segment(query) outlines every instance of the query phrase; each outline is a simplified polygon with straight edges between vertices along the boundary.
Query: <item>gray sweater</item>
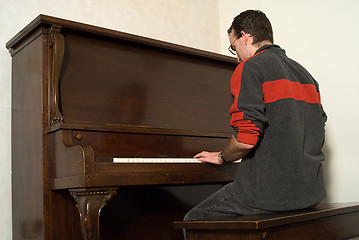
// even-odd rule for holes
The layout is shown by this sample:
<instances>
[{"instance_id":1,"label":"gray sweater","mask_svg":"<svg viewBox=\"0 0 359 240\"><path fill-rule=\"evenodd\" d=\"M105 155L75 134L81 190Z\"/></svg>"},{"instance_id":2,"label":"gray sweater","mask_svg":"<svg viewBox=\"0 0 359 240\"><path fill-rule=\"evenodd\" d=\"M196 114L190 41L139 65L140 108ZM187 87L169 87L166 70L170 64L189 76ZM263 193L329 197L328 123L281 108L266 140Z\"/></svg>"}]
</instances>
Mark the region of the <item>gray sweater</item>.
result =
<instances>
[{"instance_id":1,"label":"gray sweater","mask_svg":"<svg viewBox=\"0 0 359 240\"><path fill-rule=\"evenodd\" d=\"M326 195L321 162L325 159L321 149L324 142L324 127L326 120L326 115L322 108L318 84L308 72L300 65L286 56L285 51L276 45L266 45L259 49L255 55L239 64L232 76L231 83L231 92L235 101L230 109L231 119L231 124L235 131L234 135L239 142L255 145L254 149L243 159L236 174L235 181L238 185L240 193L239 197L249 206L262 209L278 211L299 209L308 207L321 201Z\"/></svg>"}]
</instances>

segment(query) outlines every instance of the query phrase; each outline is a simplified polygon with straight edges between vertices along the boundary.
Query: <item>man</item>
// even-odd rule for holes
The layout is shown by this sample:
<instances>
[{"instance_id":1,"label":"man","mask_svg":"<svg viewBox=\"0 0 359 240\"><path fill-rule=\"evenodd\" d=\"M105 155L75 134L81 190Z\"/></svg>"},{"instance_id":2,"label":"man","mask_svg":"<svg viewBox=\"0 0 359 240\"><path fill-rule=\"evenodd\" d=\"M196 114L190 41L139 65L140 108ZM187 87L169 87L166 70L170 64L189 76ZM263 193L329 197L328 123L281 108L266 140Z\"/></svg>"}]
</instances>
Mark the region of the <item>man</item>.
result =
<instances>
[{"instance_id":1,"label":"man","mask_svg":"<svg viewBox=\"0 0 359 240\"><path fill-rule=\"evenodd\" d=\"M324 142L324 128L326 117L321 105L318 84L308 72L300 65L286 56L285 51L273 43L272 25L263 12L254 10L248 10L235 17L231 26L228 31L230 43L230 51L236 54L240 63L233 74L230 83L234 102L230 109L231 119L230 123L234 130L234 134L222 152L201 152L193 157L205 162L220 165L242 159L233 182L225 186L186 214L185 220L213 219L220 216L261 214L282 211L291 211L316 206L326 195L323 179L321 162L325 159L321 149Z\"/></svg>"}]
</instances>

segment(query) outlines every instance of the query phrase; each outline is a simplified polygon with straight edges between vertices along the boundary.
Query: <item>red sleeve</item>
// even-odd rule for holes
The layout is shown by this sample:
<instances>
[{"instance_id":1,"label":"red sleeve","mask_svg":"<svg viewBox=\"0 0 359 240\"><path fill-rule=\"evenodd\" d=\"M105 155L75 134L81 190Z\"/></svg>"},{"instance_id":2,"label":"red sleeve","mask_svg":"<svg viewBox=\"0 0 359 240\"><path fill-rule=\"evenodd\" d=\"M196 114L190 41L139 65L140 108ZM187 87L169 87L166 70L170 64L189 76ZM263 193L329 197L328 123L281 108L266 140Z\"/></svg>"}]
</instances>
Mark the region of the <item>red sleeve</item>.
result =
<instances>
[{"instance_id":1,"label":"red sleeve","mask_svg":"<svg viewBox=\"0 0 359 240\"><path fill-rule=\"evenodd\" d=\"M240 142L253 145L256 145L258 138L262 131L264 123L266 120L264 113L264 107L260 76L256 70L246 66L245 76L243 69L246 63L245 61L239 64L232 76L231 81L231 93L234 100L229 112L231 116L230 125L234 128L235 132L234 137Z\"/></svg>"}]
</instances>

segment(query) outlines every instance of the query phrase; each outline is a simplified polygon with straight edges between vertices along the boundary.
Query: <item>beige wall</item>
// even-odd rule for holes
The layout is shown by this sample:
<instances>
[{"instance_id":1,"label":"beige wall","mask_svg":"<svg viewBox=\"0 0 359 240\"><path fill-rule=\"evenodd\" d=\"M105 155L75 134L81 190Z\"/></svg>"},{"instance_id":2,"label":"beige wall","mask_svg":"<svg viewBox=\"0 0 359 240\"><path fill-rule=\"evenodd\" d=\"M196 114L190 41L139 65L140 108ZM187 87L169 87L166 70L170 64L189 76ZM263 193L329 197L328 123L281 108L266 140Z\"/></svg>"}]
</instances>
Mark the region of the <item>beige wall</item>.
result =
<instances>
[{"instance_id":1,"label":"beige wall","mask_svg":"<svg viewBox=\"0 0 359 240\"><path fill-rule=\"evenodd\" d=\"M11 239L10 154L10 111L11 107L10 84L11 59L5 47L7 41L40 13L77 21L162 40L205 50L227 54L228 43L226 31L235 15L248 8L260 9L267 13L274 27L275 42L287 50L288 55L307 67L320 84L323 104L329 117L327 125L327 142L325 148L327 159L325 166L329 197L329 202L359 201L359 188L355 186L359 181L359 165L356 154L359 132L356 125L359 114L357 107L359 83L359 74L356 67L358 60L354 57L359 55L359 34L356 26L359 21L359 16L356 12L359 6L359 0L320 0L316 1L308 0L295 1L281 0L266 1L262 0L241 1L237 0L84 0L64 0L55 2L42 0L22 0L10 1L0 0L0 92L0 208L2 212L0 218L0 235L2 239Z\"/></svg>"}]
</instances>

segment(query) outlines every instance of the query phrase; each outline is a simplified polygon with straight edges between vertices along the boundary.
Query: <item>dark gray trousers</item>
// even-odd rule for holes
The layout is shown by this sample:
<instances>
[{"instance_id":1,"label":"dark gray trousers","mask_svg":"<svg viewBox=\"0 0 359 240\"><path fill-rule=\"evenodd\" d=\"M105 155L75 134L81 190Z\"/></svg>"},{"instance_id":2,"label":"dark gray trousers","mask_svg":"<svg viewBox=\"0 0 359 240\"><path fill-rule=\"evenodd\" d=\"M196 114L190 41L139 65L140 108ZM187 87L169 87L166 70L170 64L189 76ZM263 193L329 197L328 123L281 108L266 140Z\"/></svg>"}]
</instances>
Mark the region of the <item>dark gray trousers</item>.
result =
<instances>
[{"instance_id":1,"label":"dark gray trousers","mask_svg":"<svg viewBox=\"0 0 359 240\"><path fill-rule=\"evenodd\" d=\"M260 209L252 208L242 203L238 196L236 184L237 183L233 182L226 185L218 191L213 194L202 202L192 209L185 215L184 220L187 221L193 220L214 219L217 217L233 216L244 215L251 215L271 213L273 212L265 210Z\"/></svg>"}]
</instances>

